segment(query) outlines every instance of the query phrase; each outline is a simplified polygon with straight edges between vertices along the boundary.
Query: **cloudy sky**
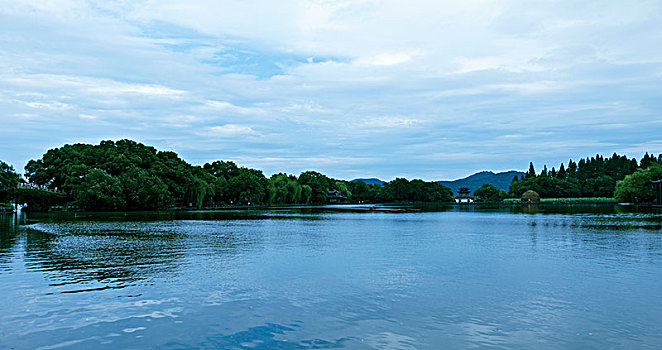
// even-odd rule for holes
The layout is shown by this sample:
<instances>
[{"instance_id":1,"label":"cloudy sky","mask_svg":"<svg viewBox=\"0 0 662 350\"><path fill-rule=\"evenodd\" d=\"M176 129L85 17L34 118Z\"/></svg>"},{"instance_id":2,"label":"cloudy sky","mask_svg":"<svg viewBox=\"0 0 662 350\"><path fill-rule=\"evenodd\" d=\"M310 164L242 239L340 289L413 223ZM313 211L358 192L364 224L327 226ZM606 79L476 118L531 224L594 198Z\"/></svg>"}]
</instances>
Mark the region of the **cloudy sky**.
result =
<instances>
[{"instance_id":1,"label":"cloudy sky","mask_svg":"<svg viewBox=\"0 0 662 350\"><path fill-rule=\"evenodd\" d=\"M64 0L0 0L0 158L22 171L26 162L66 143L97 143L101 140L128 138L165 150L173 150L194 165L221 159L264 170L267 175L281 171L297 174L310 168L344 180L356 177L454 179L481 170L527 169L529 163L556 165L568 159L615 152L640 157L645 151L662 153L662 1L408 0L288 0L268 1L246 0L104 0L86 1Z\"/></svg>"}]
</instances>

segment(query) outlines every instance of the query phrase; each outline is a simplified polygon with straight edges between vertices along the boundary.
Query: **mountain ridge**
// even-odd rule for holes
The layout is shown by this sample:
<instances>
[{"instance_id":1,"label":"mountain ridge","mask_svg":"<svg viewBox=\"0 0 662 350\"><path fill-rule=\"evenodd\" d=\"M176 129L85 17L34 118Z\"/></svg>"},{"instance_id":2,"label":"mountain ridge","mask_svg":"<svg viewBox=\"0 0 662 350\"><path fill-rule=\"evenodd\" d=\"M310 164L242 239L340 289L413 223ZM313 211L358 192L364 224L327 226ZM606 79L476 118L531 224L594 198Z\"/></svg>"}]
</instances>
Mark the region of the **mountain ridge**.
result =
<instances>
[{"instance_id":1,"label":"mountain ridge","mask_svg":"<svg viewBox=\"0 0 662 350\"><path fill-rule=\"evenodd\" d=\"M508 171L496 173L492 171L481 171L460 179L452 180L441 180L436 182L452 189L454 193L457 193L458 189L462 187L468 187L472 192L486 183L495 186L496 188L508 191L511 181L516 174L519 178L526 173L519 171L511 170ZM359 178L351 180L350 182L361 181L368 184L377 184L381 186L387 182L376 178Z\"/></svg>"},{"instance_id":2,"label":"mountain ridge","mask_svg":"<svg viewBox=\"0 0 662 350\"><path fill-rule=\"evenodd\" d=\"M356 179L350 180L350 182L354 182L361 181L367 184L376 184L382 186L387 182L376 178L358 178Z\"/></svg>"},{"instance_id":3,"label":"mountain ridge","mask_svg":"<svg viewBox=\"0 0 662 350\"><path fill-rule=\"evenodd\" d=\"M525 173L524 172L513 170L508 171L496 173L491 171L482 171L457 180L444 181L444 180L436 182L438 183L451 188L455 194L460 187L467 187L472 192L486 183L495 186L497 189L508 190L514 176L522 177Z\"/></svg>"}]
</instances>

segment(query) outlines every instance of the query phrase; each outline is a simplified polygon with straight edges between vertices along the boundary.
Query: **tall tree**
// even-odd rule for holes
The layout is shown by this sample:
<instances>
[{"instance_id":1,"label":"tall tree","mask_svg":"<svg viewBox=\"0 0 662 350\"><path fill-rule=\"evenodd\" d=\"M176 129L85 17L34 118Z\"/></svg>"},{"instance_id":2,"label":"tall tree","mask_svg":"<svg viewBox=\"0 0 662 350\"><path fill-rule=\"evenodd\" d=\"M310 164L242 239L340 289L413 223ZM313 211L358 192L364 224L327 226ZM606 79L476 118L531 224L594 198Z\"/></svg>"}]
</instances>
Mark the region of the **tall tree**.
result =
<instances>
[{"instance_id":1,"label":"tall tree","mask_svg":"<svg viewBox=\"0 0 662 350\"><path fill-rule=\"evenodd\" d=\"M562 162L559 169L559 170L556 177L562 180L565 180L567 177L567 175L564 164Z\"/></svg>"},{"instance_id":2,"label":"tall tree","mask_svg":"<svg viewBox=\"0 0 662 350\"><path fill-rule=\"evenodd\" d=\"M533 163L531 162L530 161L530 165L528 170L525 176L525 180L527 178L532 178L536 177L536 174Z\"/></svg>"},{"instance_id":3,"label":"tall tree","mask_svg":"<svg viewBox=\"0 0 662 350\"><path fill-rule=\"evenodd\" d=\"M640 168L645 169L655 162L656 164L656 161L654 157L652 157L646 152L644 156L642 158L640 162Z\"/></svg>"},{"instance_id":4,"label":"tall tree","mask_svg":"<svg viewBox=\"0 0 662 350\"><path fill-rule=\"evenodd\" d=\"M571 159L570 159L568 164L567 173L568 178L572 178L575 176L577 169L577 164Z\"/></svg>"}]
</instances>

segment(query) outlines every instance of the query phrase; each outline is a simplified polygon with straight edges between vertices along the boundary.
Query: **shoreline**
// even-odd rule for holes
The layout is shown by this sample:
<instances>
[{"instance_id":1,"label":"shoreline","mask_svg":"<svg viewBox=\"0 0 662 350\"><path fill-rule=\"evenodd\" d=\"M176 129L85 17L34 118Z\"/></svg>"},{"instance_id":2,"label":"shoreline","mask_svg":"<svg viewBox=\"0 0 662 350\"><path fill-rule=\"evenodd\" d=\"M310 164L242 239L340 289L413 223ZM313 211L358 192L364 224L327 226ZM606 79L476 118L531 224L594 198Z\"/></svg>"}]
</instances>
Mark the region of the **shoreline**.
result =
<instances>
[{"instance_id":1,"label":"shoreline","mask_svg":"<svg viewBox=\"0 0 662 350\"><path fill-rule=\"evenodd\" d=\"M51 208L47 211L31 211L35 213L117 213L140 212L209 212L267 210L287 209L340 211L355 212L418 212L422 209L441 206L452 207L482 207L486 206L511 207L552 206L576 206L581 205L638 207L647 208L662 208L662 206L655 203L624 203L613 201L582 201L574 200L572 201L510 202L481 202L467 203L445 202L413 202L391 203L376 203L372 204L358 203L334 204L313 204L253 205L242 205L215 207L191 208L168 208L145 210L112 210L108 211L77 209L64 210ZM5 211L0 208L0 213L13 213L12 210Z\"/></svg>"}]
</instances>

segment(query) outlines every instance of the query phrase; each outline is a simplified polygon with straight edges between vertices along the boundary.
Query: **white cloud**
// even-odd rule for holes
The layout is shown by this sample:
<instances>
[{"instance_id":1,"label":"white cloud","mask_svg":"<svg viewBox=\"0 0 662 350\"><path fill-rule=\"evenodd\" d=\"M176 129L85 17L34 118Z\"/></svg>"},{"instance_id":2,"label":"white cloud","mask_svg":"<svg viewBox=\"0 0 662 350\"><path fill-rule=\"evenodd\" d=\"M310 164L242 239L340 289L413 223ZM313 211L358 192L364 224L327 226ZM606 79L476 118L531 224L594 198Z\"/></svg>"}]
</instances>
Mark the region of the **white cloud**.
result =
<instances>
[{"instance_id":1,"label":"white cloud","mask_svg":"<svg viewBox=\"0 0 662 350\"><path fill-rule=\"evenodd\" d=\"M90 88L90 91L101 94L117 94L132 93L144 95L159 96L174 96L186 93L185 91L173 89L157 85L136 84L116 83L117 82L102 86L98 86Z\"/></svg>"},{"instance_id":2,"label":"white cloud","mask_svg":"<svg viewBox=\"0 0 662 350\"><path fill-rule=\"evenodd\" d=\"M51 102L27 102L25 103L28 107L38 109L44 109L55 110L64 109L69 107L69 105L61 102L55 101Z\"/></svg>"},{"instance_id":3,"label":"white cloud","mask_svg":"<svg viewBox=\"0 0 662 350\"><path fill-rule=\"evenodd\" d=\"M421 123L423 120L406 117L390 116L392 117L378 117L365 120L361 121L353 125L363 128L369 128L378 131L384 128L405 128L414 126Z\"/></svg>"},{"instance_id":4,"label":"white cloud","mask_svg":"<svg viewBox=\"0 0 662 350\"><path fill-rule=\"evenodd\" d=\"M12 115L14 118L29 119L34 119L39 118L39 115L35 114L27 113L16 113Z\"/></svg>"},{"instance_id":5,"label":"white cloud","mask_svg":"<svg viewBox=\"0 0 662 350\"><path fill-rule=\"evenodd\" d=\"M218 137L230 137L245 136L249 136L260 135L251 127L242 125L232 124L224 124L226 125L214 126L206 128L203 134L207 136Z\"/></svg>"},{"instance_id":6,"label":"white cloud","mask_svg":"<svg viewBox=\"0 0 662 350\"><path fill-rule=\"evenodd\" d=\"M208 100L205 102L205 106L212 110L222 112L227 112L241 114L260 114L264 113L263 109L258 107L252 107L254 108L246 107L241 107L228 102L220 101Z\"/></svg>"},{"instance_id":7,"label":"white cloud","mask_svg":"<svg viewBox=\"0 0 662 350\"><path fill-rule=\"evenodd\" d=\"M63 89L62 92L71 91L71 89L81 89L99 95L105 95L136 94L148 96L175 96L185 94L186 91L169 88L161 85L153 84L128 83L110 79L105 79L82 76L51 74L3 74L2 77L6 84L11 84L20 88L28 88L49 90L55 88ZM28 92L19 92L16 96L46 96L46 93L30 91ZM56 101L55 105L60 105Z\"/></svg>"}]
</instances>

